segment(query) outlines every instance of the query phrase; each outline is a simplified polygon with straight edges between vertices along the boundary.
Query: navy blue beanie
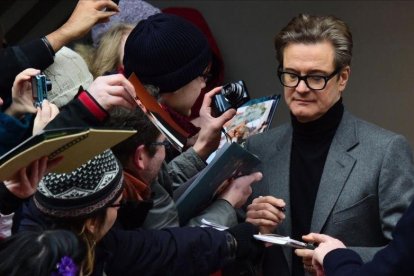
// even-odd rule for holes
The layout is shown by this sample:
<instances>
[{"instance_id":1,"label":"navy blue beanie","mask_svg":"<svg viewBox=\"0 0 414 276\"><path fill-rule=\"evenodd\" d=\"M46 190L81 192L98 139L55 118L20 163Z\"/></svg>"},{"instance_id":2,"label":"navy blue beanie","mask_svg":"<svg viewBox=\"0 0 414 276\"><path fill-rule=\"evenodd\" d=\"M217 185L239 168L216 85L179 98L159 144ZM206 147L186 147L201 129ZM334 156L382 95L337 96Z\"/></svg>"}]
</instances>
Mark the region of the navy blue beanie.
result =
<instances>
[{"instance_id":1,"label":"navy blue beanie","mask_svg":"<svg viewBox=\"0 0 414 276\"><path fill-rule=\"evenodd\" d=\"M128 78L133 71L143 84L148 84L156 86L160 89L159 93L173 92L187 84L202 74L208 65L211 59L211 53L207 39L201 31L189 21L176 15L160 13L153 15L142 21L135 27L128 37L125 45L123 62L125 69L125 74Z\"/></svg>"}]
</instances>

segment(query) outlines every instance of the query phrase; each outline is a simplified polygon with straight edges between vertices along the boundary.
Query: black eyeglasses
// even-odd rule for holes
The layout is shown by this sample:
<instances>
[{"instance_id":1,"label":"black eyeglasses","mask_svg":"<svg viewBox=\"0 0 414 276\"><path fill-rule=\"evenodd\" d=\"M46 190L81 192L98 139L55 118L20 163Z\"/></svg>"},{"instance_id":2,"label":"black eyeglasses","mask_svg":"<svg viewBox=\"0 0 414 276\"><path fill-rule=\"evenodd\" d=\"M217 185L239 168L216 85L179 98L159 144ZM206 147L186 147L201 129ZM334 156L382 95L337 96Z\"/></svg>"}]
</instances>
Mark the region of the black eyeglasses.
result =
<instances>
[{"instance_id":1,"label":"black eyeglasses","mask_svg":"<svg viewBox=\"0 0 414 276\"><path fill-rule=\"evenodd\" d=\"M281 84L286 87L293 88L298 86L301 80L303 80L309 89L314 90L323 90L326 86L328 81L340 72L341 68L337 68L334 72L327 76L315 74L311 74L302 76L295 73L291 72L282 71L281 67L278 68L278 74Z\"/></svg>"},{"instance_id":2,"label":"black eyeglasses","mask_svg":"<svg viewBox=\"0 0 414 276\"><path fill-rule=\"evenodd\" d=\"M211 79L212 75L210 72L205 72L201 74L200 77L202 77L205 83L206 82L207 82Z\"/></svg>"},{"instance_id":3,"label":"black eyeglasses","mask_svg":"<svg viewBox=\"0 0 414 276\"><path fill-rule=\"evenodd\" d=\"M171 146L170 142L167 140L165 140L161 142L153 142L148 145L153 146L163 146L167 149L169 149Z\"/></svg>"}]
</instances>

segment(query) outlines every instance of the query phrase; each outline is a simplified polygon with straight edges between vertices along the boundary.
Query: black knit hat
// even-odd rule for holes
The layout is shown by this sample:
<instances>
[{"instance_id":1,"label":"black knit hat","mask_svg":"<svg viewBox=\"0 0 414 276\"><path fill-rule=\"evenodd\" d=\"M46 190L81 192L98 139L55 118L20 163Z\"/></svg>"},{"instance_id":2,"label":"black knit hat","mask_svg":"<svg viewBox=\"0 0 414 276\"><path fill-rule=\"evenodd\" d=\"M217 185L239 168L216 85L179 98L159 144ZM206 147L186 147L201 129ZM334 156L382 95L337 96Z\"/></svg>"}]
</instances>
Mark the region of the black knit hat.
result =
<instances>
[{"instance_id":1,"label":"black knit hat","mask_svg":"<svg viewBox=\"0 0 414 276\"><path fill-rule=\"evenodd\" d=\"M109 149L104 152L96 156L72 172L63 174L51 173L47 174L40 182L37 191L34 196L34 202L37 208L42 212L48 215L60 218L74 218L87 217L99 210L106 207L114 202L120 195L123 189L123 179L122 168L118 161Z\"/></svg>"},{"instance_id":2,"label":"black knit hat","mask_svg":"<svg viewBox=\"0 0 414 276\"><path fill-rule=\"evenodd\" d=\"M134 71L143 84L150 84L156 86L160 89L159 93L173 92L187 84L202 74L208 65L211 59L211 53L207 39L201 31L194 25L190 22L180 17L174 15L161 13L153 15L142 21L135 27L128 37L125 45L123 62L125 69L125 75L128 76Z\"/></svg>"}]
</instances>

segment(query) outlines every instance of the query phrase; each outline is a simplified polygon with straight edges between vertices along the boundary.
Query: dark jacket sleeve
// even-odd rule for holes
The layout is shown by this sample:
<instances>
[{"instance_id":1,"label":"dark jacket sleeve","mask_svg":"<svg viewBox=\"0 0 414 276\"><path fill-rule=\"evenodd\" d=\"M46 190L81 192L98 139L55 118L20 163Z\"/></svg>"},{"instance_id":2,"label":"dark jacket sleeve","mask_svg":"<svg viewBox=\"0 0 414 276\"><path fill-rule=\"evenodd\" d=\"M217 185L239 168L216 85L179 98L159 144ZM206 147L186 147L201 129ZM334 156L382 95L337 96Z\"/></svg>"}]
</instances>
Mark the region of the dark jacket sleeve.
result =
<instances>
[{"instance_id":1,"label":"dark jacket sleeve","mask_svg":"<svg viewBox=\"0 0 414 276\"><path fill-rule=\"evenodd\" d=\"M0 111L0 155L2 155L16 146L25 139L31 135L31 123L33 116L32 114L27 114L20 120L14 117L8 115Z\"/></svg>"},{"instance_id":2,"label":"dark jacket sleeve","mask_svg":"<svg viewBox=\"0 0 414 276\"><path fill-rule=\"evenodd\" d=\"M7 215L12 213L17 209L18 209L23 201L23 200L17 197L8 190L3 182L0 182L0 213L4 215Z\"/></svg>"},{"instance_id":3,"label":"dark jacket sleeve","mask_svg":"<svg viewBox=\"0 0 414 276\"><path fill-rule=\"evenodd\" d=\"M16 75L25 69L32 68L43 70L52 64L54 60L54 58L45 44L40 38L27 43L7 48L0 51L0 96L6 102L10 101L11 95L11 89Z\"/></svg>"},{"instance_id":4,"label":"dark jacket sleeve","mask_svg":"<svg viewBox=\"0 0 414 276\"><path fill-rule=\"evenodd\" d=\"M115 230L110 231L104 238L99 246L112 254L107 261L105 267L105 274L110 275L206 275L215 271L231 259L232 252L227 240L231 234L213 229L194 227L196 228L185 227L181 228L173 228L156 231L156 230L119 231Z\"/></svg>"},{"instance_id":5,"label":"dark jacket sleeve","mask_svg":"<svg viewBox=\"0 0 414 276\"><path fill-rule=\"evenodd\" d=\"M89 93L85 91L81 91L78 96L78 97L72 100L67 104L63 106L59 113L44 129L51 129L69 127L98 127L103 125L103 123L108 116L108 113L91 97Z\"/></svg>"},{"instance_id":6,"label":"dark jacket sleeve","mask_svg":"<svg viewBox=\"0 0 414 276\"><path fill-rule=\"evenodd\" d=\"M384 275L413 275L414 265L412 258L414 250L414 238L413 234L414 224L414 203L413 201L397 224L393 235L393 239L387 247L377 252L372 261L364 264L359 256L353 251L349 249L336 249L327 254L324 260L324 269L327 276L333 275L337 276L346 275L362 275L367 276L374 275L379 276Z\"/></svg>"}]
</instances>

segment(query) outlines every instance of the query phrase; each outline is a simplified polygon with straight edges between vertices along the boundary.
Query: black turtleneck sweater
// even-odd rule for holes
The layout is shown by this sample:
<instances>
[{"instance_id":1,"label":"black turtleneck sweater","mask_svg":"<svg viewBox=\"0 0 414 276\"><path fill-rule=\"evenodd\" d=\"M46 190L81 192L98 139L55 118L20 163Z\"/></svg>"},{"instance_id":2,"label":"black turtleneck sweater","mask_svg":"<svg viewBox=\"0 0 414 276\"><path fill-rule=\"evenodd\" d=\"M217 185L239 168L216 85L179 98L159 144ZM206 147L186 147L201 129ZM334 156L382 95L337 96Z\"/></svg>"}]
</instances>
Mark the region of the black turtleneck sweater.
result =
<instances>
[{"instance_id":1,"label":"black turtleneck sweater","mask_svg":"<svg viewBox=\"0 0 414 276\"><path fill-rule=\"evenodd\" d=\"M342 117L344 109L341 98L320 118L314 121L306 123L301 123L293 116L291 116L293 130L291 158L290 165L290 194L292 218L292 238L302 240L301 236L309 233L315 201L328 152L332 141ZM293 276L304 276L304 271L302 260L293 253Z\"/></svg>"}]
</instances>

